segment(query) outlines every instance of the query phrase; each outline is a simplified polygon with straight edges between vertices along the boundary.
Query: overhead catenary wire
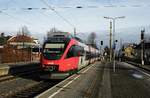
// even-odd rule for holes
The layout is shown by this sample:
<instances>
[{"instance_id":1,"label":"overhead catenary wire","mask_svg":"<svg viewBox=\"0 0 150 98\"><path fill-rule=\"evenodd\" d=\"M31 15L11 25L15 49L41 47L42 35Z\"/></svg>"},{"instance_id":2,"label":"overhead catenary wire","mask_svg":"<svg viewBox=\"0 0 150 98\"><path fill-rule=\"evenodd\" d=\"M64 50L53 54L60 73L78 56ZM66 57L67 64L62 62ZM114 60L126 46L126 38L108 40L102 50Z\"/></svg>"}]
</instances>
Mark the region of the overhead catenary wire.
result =
<instances>
[{"instance_id":1,"label":"overhead catenary wire","mask_svg":"<svg viewBox=\"0 0 150 98\"><path fill-rule=\"evenodd\" d=\"M27 11L25 10L29 11L38 10L45 9L47 8L37 8L33 7L29 7L27 8L20 8L24 11ZM37 11L39 14L47 18L48 17L50 16L44 14L43 12L39 11Z\"/></svg>"},{"instance_id":2,"label":"overhead catenary wire","mask_svg":"<svg viewBox=\"0 0 150 98\"><path fill-rule=\"evenodd\" d=\"M9 14L3 11L0 11L0 13L1 13L10 17L11 18L15 19L14 20L22 22L28 24L32 24L30 23L29 22L19 18Z\"/></svg>"},{"instance_id":3,"label":"overhead catenary wire","mask_svg":"<svg viewBox=\"0 0 150 98\"><path fill-rule=\"evenodd\" d=\"M42 4L44 4L51 10L58 16L71 26L74 28L76 27L69 21L65 18L53 8L44 0L42 0L40 1L44 3Z\"/></svg>"},{"instance_id":4,"label":"overhead catenary wire","mask_svg":"<svg viewBox=\"0 0 150 98\"><path fill-rule=\"evenodd\" d=\"M59 5L57 8L67 9L72 8L79 8L77 9L84 8L84 9L87 8L94 8L92 9L96 8L97 9L102 7L109 8L119 8L117 7L121 8L125 8L130 7L137 8L146 7L150 7L150 3L149 5L141 5L137 4L131 5L114 5L113 4L109 5L97 6L94 5L90 6L79 6L73 7L75 6L65 6L61 7L63 6L59 7ZM38 7L40 8L36 7L38 8L30 7L28 8L22 8L20 9L27 10L34 10L32 9L37 10L46 10L50 9L50 8L47 8L43 7L43 8ZM0 9L1 11L5 10L5 11L9 9L7 8L3 9ZM51 8L51 10L56 11L55 9L51 7ZM11 9L10 7L9 10L15 10L13 8ZM56 13L58 13L57 11ZM61 16L62 16L62 15L61 14Z\"/></svg>"},{"instance_id":5,"label":"overhead catenary wire","mask_svg":"<svg viewBox=\"0 0 150 98\"><path fill-rule=\"evenodd\" d=\"M5 12L9 9L7 8L5 10L1 9L3 10L0 10L0 13L4 13L2 14L6 15L11 18L17 21L20 21L22 23L26 23L26 25L30 25L28 24L32 25L34 24L30 22L15 16L7 13L8 12ZM33 7L27 8L22 8L18 7L18 9L20 9L24 11L25 10L32 10L35 9L33 10L38 9L40 8L31 8ZM41 12L37 12L44 16L46 17L46 15ZM16 5L17 2L13 0L12 0L14 4L15 3ZM9 10L13 10L14 12L14 8L10 9L10 7ZM10 1L9 0L9 2L10 2ZM8 2L8 4L9 4L9 3ZM16 9L15 8L15 10L16 10ZM30 18L30 20L31 20L31 19Z\"/></svg>"},{"instance_id":6,"label":"overhead catenary wire","mask_svg":"<svg viewBox=\"0 0 150 98\"><path fill-rule=\"evenodd\" d=\"M40 9L38 8L33 8L29 7L31 8L22 8L23 11L29 10L28 11L38 10L40 11L38 11L37 12L41 15L47 18L50 17L48 15L44 13L39 10Z\"/></svg>"},{"instance_id":7,"label":"overhead catenary wire","mask_svg":"<svg viewBox=\"0 0 150 98\"><path fill-rule=\"evenodd\" d=\"M66 22L73 27L76 27L69 21L67 21L69 20L64 17L57 11L51 6L48 4L49 3L45 1L47 0L39 0L42 1L47 7L46 8L42 7L44 8L32 8L34 7L28 8L24 8L28 10L34 10L32 9L37 10L48 10L49 9L56 13L58 16ZM132 5L134 4L128 5L115 5L113 6L113 4L111 4L112 6L103 6L105 5L101 6L81 6L81 8L94 8L105 7L138 7L136 8L140 7L144 7L142 6L149 7L150 7L150 5L148 4L143 5L141 4L136 4ZM20 18L20 20L19 17L17 17L13 16L13 18L18 20L19 19L19 21L25 22L26 23L30 23L28 22L27 21ZM6 11L7 10L9 10L7 9L6 8L4 12L7 14L8 14L7 17L9 15L11 18L12 16L11 14L10 16ZM80 8L80 6L75 7L71 7L71 5L69 8ZM46 15L42 12L38 12L40 13L44 15L45 16L49 16L47 15ZM17 2L14 0L12 0L15 4ZM64 6L64 8L68 8L67 6ZM9 9L10 10L15 10L13 9ZM3 11L2 8L1 11ZM10 0L8 0L10 1L12 1Z\"/></svg>"},{"instance_id":8,"label":"overhead catenary wire","mask_svg":"<svg viewBox=\"0 0 150 98\"><path fill-rule=\"evenodd\" d=\"M28 24L32 25L36 25L32 23L22 19L18 17L16 17L5 12L6 13L2 13L10 17L11 18L15 19L16 20L27 24L28 26ZM27 8L20 8L18 5L18 9L22 10L23 11L28 10L32 10L35 9L33 10L38 9L40 8L31 8L33 7ZM37 12L44 16L46 17L47 16L41 13L43 12ZM16 4L18 3L14 0L12 0L14 4ZM27 20L32 20L30 18ZM41 28L45 29L42 27L41 27ZM14 10L13 8L12 10ZM9 10L10 10L10 9L9 8Z\"/></svg>"},{"instance_id":9,"label":"overhead catenary wire","mask_svg":"<svg viewBox=\"0 0 150 98\"><path fill-rule=\"evenodd\" d=\"M30 22L25 20L18 17L16 17L13 15L7 13L6 10L8 10L8 7L10 3L8 2L14 2L12 3L16 4L16 1L14 0L9 0L7 3L7 8L3 10L0 10L0 14L1 13L8 16L9 17L17 21L20 21L22 23L26 23L28 25L33 23ZM14 8L11 9L14 10ZM10 8L9 10L11 10Z\"/></svg>"}]
</instances>

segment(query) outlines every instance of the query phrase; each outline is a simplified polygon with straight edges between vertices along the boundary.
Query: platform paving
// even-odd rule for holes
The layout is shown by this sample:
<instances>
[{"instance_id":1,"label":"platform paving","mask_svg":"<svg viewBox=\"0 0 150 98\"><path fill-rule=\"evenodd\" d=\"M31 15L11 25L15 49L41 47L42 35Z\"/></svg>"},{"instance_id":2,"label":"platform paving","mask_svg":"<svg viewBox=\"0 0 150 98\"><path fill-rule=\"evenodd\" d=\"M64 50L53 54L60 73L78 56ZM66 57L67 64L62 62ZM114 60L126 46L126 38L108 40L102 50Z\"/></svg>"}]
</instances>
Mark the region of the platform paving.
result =
<instances>
[{"instance_id":1,"label":"platform paving","mask_svg":"<svg viewBox=\"0 0 150 98\"><path fill-rule=\"evenodd\" d=\"M40 95L35 98L150 98L150 74L146 72L144 72L138 68L131 65L127 63L123 62L116 62L115 73L113 69L113 64L109 63L103 63L97 62L85 72L79 72L79 74L75 75L71 78L65 81L65 83L60 84L46 91L47 92Z\"/></svg>"}]
</instances>

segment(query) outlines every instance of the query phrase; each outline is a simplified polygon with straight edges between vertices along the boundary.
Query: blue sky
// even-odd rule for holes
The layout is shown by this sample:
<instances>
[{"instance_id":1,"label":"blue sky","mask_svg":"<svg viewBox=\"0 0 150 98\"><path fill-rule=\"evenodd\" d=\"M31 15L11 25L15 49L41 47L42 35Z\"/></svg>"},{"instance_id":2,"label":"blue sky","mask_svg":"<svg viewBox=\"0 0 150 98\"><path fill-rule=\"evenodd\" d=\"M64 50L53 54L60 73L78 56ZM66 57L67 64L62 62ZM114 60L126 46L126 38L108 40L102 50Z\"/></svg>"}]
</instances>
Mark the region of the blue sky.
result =
<instances>
[{"instance_id":1,"label":"blue sky","mask_svg":"<svg viewBox=\"0 0 150 98\"><path fill-rule=\"evenodd\" d=\"M120 16L124 16L127 18L123 19L118 19L116 22L116 32L121 32L122 29L134 28L136 27L141 28L145 26L149 26L150 25L149 21L150 13L150 1L148 0L96 0L44 0L51 6L72 24L77 28L77 32L98 32L102 35L104 33L100 31L108 31L109 24L109 20L104 19L103 16L109 16L113 17ZM41 1L43 0L0 0L0 11L2 11L2 13L0 13L0 31L13 32L15 32L19 30L22 26L26 25L32 33L33 35L37 35L37 37L40 37L44 35L50 28L55 27L59 29L60 30L66 31L73 32L73 27L62 19L52 11L50 10L43 10L40 8L49 8L42 2ZM30 10L26 10L26 8L37 8L39 9ZM84 7L82 9L78 9L75 7L80 6Z\"/></svg>"}]
</instances>

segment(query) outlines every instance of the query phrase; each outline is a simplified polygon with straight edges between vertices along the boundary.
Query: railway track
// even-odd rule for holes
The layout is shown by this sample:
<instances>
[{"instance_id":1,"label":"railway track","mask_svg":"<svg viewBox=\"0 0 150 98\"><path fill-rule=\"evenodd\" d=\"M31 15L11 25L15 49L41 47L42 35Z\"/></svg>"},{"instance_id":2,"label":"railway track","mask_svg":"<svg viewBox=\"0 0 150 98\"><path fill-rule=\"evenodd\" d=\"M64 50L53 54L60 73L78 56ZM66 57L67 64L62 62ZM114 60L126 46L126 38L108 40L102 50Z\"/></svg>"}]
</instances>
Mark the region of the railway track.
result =
<instances>
[{"instance_id":1,"label":"railway track","mask_svg":"<svg viewBox=\"0 0 150 98\"><path fill-rule=\"evenodd\" d=\"M32 69L18 73L11 75L12 74L3 76L0 77L0 82L5 82L11 80L12 80L18 77L23 76L29 75L35 72L39 72L42 71L38 68L34 68Z\"/></svg>"},{"instance_id":2,"label":"railway track","mask_svg":"<svg viewBox=\"0 0 150 98\"><path fill-rule=\"evenodd\" d=\"M2 82L16 78L12 75L4 75L6 76L1 76L0 78L0 82Z\"/></svg>"},{"instance_id":3,"label":"railway track","mask_svg":"<svg viewBox=\"0 0 150 98\"><path fill-rule=\"evenodd\" d=\"M8 97L11 98L32 98L41 93L45 91L55 85L61 81L62 80L53 80L49 81L41 81L33 86L31 87L29 87L23 90L22 91L15 94L13 94L10 96Z\"/></svg>"},{"instance_id":4,"label":"railway track","mask_svg":"<svg viewBox=\"0 0 150 98\"><path fill-rule=\"evenodd\" d=\"M32 70L28 71L27 71L17 74L13 75L9 75L0 77L0 84L7 85L8 85L6 90L9 90L2 93L3 91L3 87L0 87L1 91L0 89L1 94L0 92L0 98L32 98L37 95L48 89L61 81L62 80L44 80L46 81L41 80L38 76L40 74L41 70L39 69L34 69L31 71ZM17 88L13 90L9 89L10 87L15 88L15 83L18 83L19 81L19 84L24 84L25 81L26 83L26 85L19 86L17 85L18 87ZM14 84L10 84L12 83L14 82Z\"/></svg>"}]
</instances>

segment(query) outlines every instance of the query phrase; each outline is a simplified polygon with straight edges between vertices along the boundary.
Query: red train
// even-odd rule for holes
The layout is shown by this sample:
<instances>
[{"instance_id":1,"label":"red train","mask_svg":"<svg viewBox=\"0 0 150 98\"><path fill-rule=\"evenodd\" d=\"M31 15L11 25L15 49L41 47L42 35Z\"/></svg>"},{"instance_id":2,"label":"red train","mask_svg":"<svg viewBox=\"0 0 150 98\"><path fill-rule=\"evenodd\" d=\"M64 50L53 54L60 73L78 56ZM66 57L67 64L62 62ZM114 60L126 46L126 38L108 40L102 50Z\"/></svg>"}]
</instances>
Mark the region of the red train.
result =
<instances>
[{"instance_id":1,"label":"red train","mask_svg":"<svg viewBox=\"0 0 150 98\"><path fill-rule=\"evenodd\" d=\"M41 60L41 66L44 71L44 73L42 76L42 78L59 78L57 79L63 78L69 75L78 71L78 70L99 59L99 51L96 49L83 43L79 38L75 38L71 36L72 35L66 32L56 32L50 34L48 40L44 42L42 51Z\"/></svg>"}]
</instances>

